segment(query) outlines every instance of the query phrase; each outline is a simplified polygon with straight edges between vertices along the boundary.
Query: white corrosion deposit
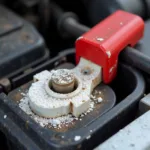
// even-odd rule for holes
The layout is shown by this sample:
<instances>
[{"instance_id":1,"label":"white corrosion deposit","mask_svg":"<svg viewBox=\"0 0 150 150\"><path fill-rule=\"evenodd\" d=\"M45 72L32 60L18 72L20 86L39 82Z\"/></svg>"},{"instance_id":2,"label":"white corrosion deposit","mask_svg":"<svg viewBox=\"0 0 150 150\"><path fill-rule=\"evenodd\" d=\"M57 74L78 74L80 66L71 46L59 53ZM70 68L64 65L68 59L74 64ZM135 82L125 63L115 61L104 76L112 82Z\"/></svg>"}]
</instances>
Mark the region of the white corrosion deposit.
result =
<instances>
[{"instance_id":1,"label":"white corrosion deposit","mask_svg":"<svg viewBox=\"0 0 150 150\"><path fill-rule=\"evenodd\" d=\"M82 117L94 109L94 103L91 99L91 94L93 90L101 81L101 67L96 65L91 62L81 58L78 66L71 70L63 69L58 70L54 70L50 72L46 70L41 72L37 74L33 77L34 81L30 87L28 92L24 98L20 102L19 106L29 115L37 122L42 126L47 126L49 123L53 127L61 128L62 123L67 125L75 120L82 120L81 117ZM56 82L56 90L61 90L59 85L63 86L61 88L62 91L65 87L67 89L74 80L74 84L70 86L73 87L73 91L66 93L60 93L53 90L52 87L53 86L52 82ZM97 100L98 103L102 102L102 98L100 96Z\"/></svg>"},{"instance_id":2,"label":"white corrosion deposit","mask_svg":"<svg viewBox=\"0 0 150 150\"><path fill-rule=\"evenodd\" d=\"M29 100L29 98L27 97L25 97L21 99L19 105L20 108L27 114L32 118L39 124L43 127L45 127L49 125L54 128L61 129L62 125L64 126L65 125L66 127L75 120L79 120L82 121L82 117L83 117L92 111L93 111L94 107L94 102L92 101L90 101L90 108L85 112L78 117L76 117L71 114L70 114L63 116L55 118L46 118L39 116L34 113L33 113L28 104ZM6 118L5 115L4 118Z\"/></svg>"}]
</instances>

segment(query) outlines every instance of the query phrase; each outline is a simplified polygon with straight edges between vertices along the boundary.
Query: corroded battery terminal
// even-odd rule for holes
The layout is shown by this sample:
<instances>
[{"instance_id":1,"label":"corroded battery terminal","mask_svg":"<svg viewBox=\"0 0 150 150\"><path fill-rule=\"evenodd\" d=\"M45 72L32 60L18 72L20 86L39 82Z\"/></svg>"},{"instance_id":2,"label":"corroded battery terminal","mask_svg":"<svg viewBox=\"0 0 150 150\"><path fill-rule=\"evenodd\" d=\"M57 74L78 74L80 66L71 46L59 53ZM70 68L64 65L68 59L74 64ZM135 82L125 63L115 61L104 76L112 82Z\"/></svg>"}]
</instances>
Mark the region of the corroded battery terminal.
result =
<instances>
[{"instance_id":1,"label":"corroded battery terminal","mask_svg":"<svg viewBox=\"0 0 150 150\"><path fill-rule=\"evenodd\" d=\"M113 14L86 33L76 41L76 58L78 65L74 69L70 70L64 69L48 71L44 71L34 76L34 82L29 89L28 95L29 97L29 103L31 110L40 116L50 118L57 117L69 114L70 113L77 117L81 114L89 109L90 105L90 101L91 93L95 87L103 81L104 83L108 83L112 81L116 75L117 71L118 57L119 53L128 45L133 46L137 43L138 40L142 37L144 29L144 25L143 20L139 17L133 14L128 13L123 11L118 11ZM101 101L101 99L98 100Z\"/></svg>"},{"instance_id":2,"label":"corroded battery terminal","mask_svg":"<svg viewBox=\"0 0 150 150\"><path fill-rule=\"evenodd\" d=\"M53 70L51 72L47 71L44 71L34 76L34 81L35 81L29 89L28 96L29 94L29 104L31 108L34 112L40 116L47 117L45 118L57 117L71 113L75 116L77 117L81 114L89 109L90 105L90 97L91 93L96 86L101 82L101 67L92 63L92 62L86 60L82 58L81 58L80 62L74 69L70 70L65 69Z\"/></svg>"}]
</instances>

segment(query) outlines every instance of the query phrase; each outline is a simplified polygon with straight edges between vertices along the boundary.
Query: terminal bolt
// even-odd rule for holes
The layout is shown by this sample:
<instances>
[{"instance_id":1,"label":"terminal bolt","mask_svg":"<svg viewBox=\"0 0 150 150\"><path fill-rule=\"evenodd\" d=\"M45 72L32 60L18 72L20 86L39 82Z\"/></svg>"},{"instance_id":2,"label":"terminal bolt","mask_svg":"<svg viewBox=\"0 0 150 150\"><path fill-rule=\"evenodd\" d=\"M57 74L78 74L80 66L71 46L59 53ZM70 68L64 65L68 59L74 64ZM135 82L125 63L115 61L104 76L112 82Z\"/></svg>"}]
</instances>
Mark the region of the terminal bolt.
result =
<instances>
[{"instance_id":1,"label":"terminal bolt","mask_svg":"<svg viewBox=\"0 0 150 150\"><path fill-rule=\"evenodd\" d=\"M60 70L53 71L51 78L51 86L53 87L51 87L55 92L60 93L68 93L72 92L75 88L75 79L74 75L70 70L66 69L58 69Z\"/></svg>"}]
</instances>

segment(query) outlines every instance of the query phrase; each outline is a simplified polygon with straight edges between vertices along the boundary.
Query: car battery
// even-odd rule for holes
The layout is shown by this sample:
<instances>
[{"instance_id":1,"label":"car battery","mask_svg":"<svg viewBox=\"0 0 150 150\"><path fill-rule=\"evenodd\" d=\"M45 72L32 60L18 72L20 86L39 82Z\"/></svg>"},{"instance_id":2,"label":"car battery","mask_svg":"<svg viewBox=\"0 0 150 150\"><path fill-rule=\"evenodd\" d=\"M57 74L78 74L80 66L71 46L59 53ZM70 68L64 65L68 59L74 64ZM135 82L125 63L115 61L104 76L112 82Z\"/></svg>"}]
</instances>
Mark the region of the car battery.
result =
<instances>
[{"instance_id":1,"label":"car battery","mask_svg":"<svg viewBox=\"0 0 150 150\"><path fill-rule=\"evenodd\" d=\"M9 10L2 6L0 6L0 59L0 78L6 77L8 75L19 69L27 66L31 64L35 64L47 59L49 55L49 53L45 46L43 38L40 35L32 25L28 22L24 20Z\"/></svg>"},{"instance_id":2,"label":"car battery","mask_svg":"<svg viewBox=\"0 0 150 150\"><path fill-rule=\"evenodd\" d=\"M1 109L0 114L0 127L6 136L10 144L11 149L64 149L90 149L101 143L103 141L133 119L137 112L138 108L137 106L140 99L144 94L145 85L143 77L137 71L130 67L123 64L119 64L118 73L116 78L111 85L101 84L97 86L95 90L101 91L102 102L95 104L96 107L90 112L86 115L79 118L79 120L75 120L68 123L60 128L50 127L51 123L45 125L41 124L40 120L37 120L37 117L32 114L26 114L19 106L22 99L32 83L32 81L23 85L11 92L10 92L8 96L1 94L0 97L1 101L0 102ZM62 54L58 57L51 60L41 65L36 69L26 74L26 77L21 76L18 80L23 80L27 78L33 77L33 75L45 69L50 70L56 68L56 64L58 64L65 58L66 62L62 63L62 65L57 65L57 69L71 69L74 65L74 51L67 51ZM53 123L53 125L58 123L57 118ZM44 124L47 119L43 118ZM25 138L28 143L24 142ZM15 141L17 141L18 144L16 145ZM26 103L24 106L27 107Z\"/></svg>"},{"instance_id":3,"label":"car battery","mask_svg":"<svg viewBox=\"0 0 150 150\"><path fill-rule=\"evenodd\" d=\"M138 109L137 105L140 99L144 95L145 85L144 79L140 73L127 65L121 64L118 61L118 54L128 45L134 46L143 34L143 21L138 16L122 11L118 11L77 39L76 44L76 53L69 51L62 53L58 56L40 65L31 71L12 80L12 84L16 85L21 82L28 81L32 76L33 81L27 82L9 93L7 97L5 94L0 94L0 128L8 138L14 150L15 145L14 141L18 141L16 149L88 149L92 149L110 136L135 117ZM130 31L135 24L138 24L134 30ZM75 64L75 60L77 63L76 67L71 68ZM68 64L61 63L63 59ZM108 32L110 29L110 25L113 32ZM125 33L129 33L128 36L123 36Z\"/></svg>"}]
</instances>

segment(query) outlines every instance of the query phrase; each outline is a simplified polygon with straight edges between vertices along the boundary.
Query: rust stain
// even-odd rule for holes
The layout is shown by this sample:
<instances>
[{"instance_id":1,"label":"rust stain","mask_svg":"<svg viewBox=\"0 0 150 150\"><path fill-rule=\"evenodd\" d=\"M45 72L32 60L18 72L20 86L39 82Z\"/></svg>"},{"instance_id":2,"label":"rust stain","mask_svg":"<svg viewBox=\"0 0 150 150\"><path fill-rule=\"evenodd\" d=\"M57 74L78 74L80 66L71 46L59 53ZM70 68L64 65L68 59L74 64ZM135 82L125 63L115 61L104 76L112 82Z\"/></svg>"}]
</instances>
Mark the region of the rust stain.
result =
<instances>
[{"instance_id":1,"label":"rust stain","mask_svg":"<svg viewBox=\"0 0 150 150\"><path fill-rule=\"evenodd\" d=\"M22 32L21 34L21 38L22 40L27 42L31 44L35 43L34 42L34 40L30 37L29 33L25 32Z\"/></svg>"},{"instance_id":2,"label":"rust stain","mask_svg":"<svg viewBox=\"0 0 150 150\"><path fill-rule=\"evenodd\" d=\"M25 126L27 130L28 128L28 121L26 121Z\"/></svg>"},{"instance_id":3,"label":"rust stain","mask_svg":"<svg viewBox=\"0 0 150 150\"><path fill-rule=\"evenodd\" d=\"M73 112L73 104L74 103L70 102L70 112Z\"/></svg>"},{"instance_id":4,"label":"rust stain","mask_svg":"<svg viewBox=\"0 0 150 150\"><path fill-rule=\"evenodd\" d=\"M77 149L81 149L82 145L81 144L77 146Z\"/></svg>"},{"instance_id":5,"label":"rust stain","mask_svg":"<svg viewBox=\"0 0 150 150\"><path fill-rule=\"evenodd\" d=\"M89 75L93 73L94 70L90 67L89 66L85 66L85 67L81 69L81 73L85 75Z\"/></svg>"},{"instance_id":6,"label":"rust stain","mask_svg":"<svg viewBox=\"0 0 150 150\"><path fill-rule=\"evenodd\" d=\"M10 24L5 24L4 26L4 30L5 28L7 30L12 28L12 25Z\"/></svg>"},{"instance_id":7,"label":"rust stain","mask_svg":"<svg viewBox=\"0 0 150 150\"><path fill-rule=\"evenodd\" d=\"M16 93L16 95L14 95L13 99L17 102L18 102L22 99L22 95L20 93Z\"/></svg>"}]
</instances>

